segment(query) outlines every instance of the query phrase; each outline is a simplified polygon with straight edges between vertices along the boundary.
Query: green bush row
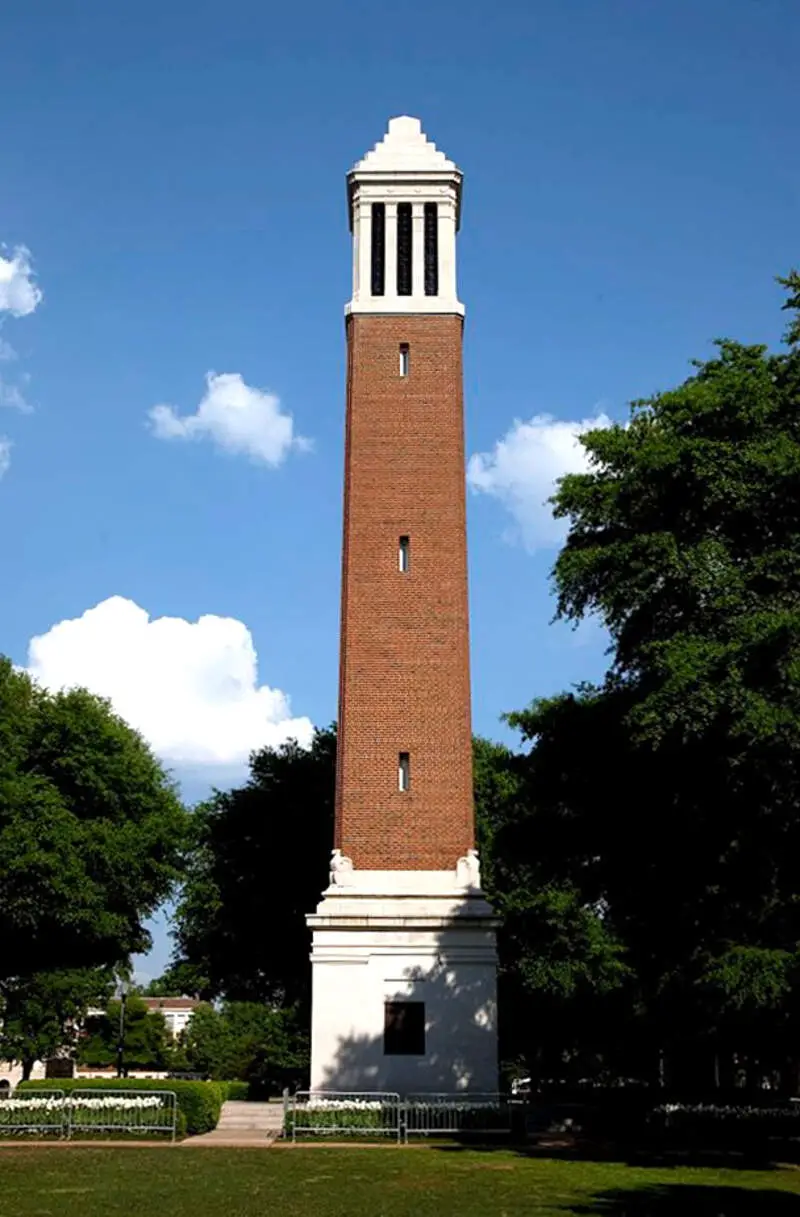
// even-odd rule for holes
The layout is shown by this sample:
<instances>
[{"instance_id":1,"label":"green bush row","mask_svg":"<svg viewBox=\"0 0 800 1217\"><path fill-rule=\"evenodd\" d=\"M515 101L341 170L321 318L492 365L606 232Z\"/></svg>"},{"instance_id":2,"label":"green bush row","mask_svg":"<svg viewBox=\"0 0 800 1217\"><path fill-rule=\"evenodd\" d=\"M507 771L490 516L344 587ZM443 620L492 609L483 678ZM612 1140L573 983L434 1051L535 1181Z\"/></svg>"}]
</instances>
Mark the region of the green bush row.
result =
<instances>
[{"instance_id":1,"label":"green bush row","mask_svg":"<svg viewBox=\"0 0 800 1217\"><path fill-rule=\"evenodd\" d=\"M247 1101L250 1097L250 1084L245 1081L224 1081L217 1084L226 1088L226 1099L237 1101Z\"/></svg>"},{"instance_id":2,"label":"green bush row","mask_svg":"<svg viewBox=\"0 0 800 1217\"><path fill-rule=\"evenodd\" d=\"M22 1091L36 1089L69 1091L79 1089L156 1091L167 1090L175 1093L178 1107L178 1135L198 1135L213 1130L218 1123L222 1105L229 1096L228 1089L231 1083L220 1083L208 1081L190 1081L167 1079L160 1080L142 1079L83 1079L76 1078L22 1082L17 1089Z\"/></svg>"}]
</instances>

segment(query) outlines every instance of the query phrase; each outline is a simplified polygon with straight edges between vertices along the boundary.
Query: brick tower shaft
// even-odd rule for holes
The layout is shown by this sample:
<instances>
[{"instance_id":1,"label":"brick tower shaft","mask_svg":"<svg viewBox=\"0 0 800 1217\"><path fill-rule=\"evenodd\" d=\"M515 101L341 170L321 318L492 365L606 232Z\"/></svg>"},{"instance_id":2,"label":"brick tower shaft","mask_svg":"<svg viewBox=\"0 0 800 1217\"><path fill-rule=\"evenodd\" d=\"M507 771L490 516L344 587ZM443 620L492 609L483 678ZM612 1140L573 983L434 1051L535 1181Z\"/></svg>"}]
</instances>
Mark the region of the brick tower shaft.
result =
<instances>
[{"instance_id":1,"label":"brick tower shaft","mask_svg":"<svg viewBox=\"0 0 800 1217\"><path fill-rule=\"evenodd\" d=\"M462 378L463 307L456 292L456 253L462 174L425 135L418 119L400 116L348 176L354 288L348 305L345 487L336 825L328 886L307 923L312 932L311 1088L316 1091L486 1094L497 1089L496 982L496 918L481 889L479 860L474 848Z\"/></svg>"},{"instance_id":2,"label":"brick tower shaft","mask_svg":"<svg viewBox=\"0 0 800 1217\"><path fill-rule=\"evenodd\" d=\"M473 845L473 816L462 380L462 318L458 315L355 315L347 318L348 370L336 844L357 868L373 870L446 870Z\"/></svg>"}]
</instances>

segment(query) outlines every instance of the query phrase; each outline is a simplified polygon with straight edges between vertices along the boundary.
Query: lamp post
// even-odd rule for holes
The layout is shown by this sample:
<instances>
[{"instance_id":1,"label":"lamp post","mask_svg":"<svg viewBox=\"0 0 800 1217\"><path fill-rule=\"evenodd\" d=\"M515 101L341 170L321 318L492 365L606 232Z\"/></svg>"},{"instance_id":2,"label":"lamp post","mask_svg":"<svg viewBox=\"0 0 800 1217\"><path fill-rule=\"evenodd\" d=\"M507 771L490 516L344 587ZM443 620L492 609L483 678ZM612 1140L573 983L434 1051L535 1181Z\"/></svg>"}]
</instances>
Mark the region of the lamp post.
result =
<instances>
[{"instance_id":1,"label":"lamp post","mask_svg":"<svg viewBox=\"0 0 800 1217\"><path fill-rule=\"evenodd\" d=\"M117 1078L124 1078L124 1045L125 1023L126 1002L129 985L125 980L120 980L118 986L120 998L120 1011L119 1026L117 1048Z\"/></svg>"}]
</instances>

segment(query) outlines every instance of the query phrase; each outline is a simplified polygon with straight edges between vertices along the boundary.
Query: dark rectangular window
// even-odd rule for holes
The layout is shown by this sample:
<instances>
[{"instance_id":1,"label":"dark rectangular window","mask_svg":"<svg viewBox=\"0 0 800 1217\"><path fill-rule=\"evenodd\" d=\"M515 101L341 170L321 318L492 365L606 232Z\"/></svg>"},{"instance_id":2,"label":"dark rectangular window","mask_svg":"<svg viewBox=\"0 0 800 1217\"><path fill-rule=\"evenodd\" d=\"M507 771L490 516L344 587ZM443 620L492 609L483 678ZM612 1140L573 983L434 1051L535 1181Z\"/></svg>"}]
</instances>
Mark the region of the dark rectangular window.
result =
<instances>
[{"instance_id":1,"label":"dark rectangular window","mask_svg":"<svg viewBox=\"0 0 800 1217\"><path fill-rule=\"evenodd\" d=\"M411 203L398 203L397 208L397 295L402 296L410 296L412 292L412 209Z\"/></svg>"},{"instance_id":2,"label":"dark rectangular window","mask_svg":"<svg viewBox=\"0 0 800 1217\"><path fill-rule=\"evenodd\" d=\"M410 753L400 753L398 764L398 789L402 792L408 792L410 789Z\"/></svg>"},{"instance_id":3,"label":"dark rectangular window","mask_svg":"<svg viewBox=\"0 0 800 1217\"><path fill-rule=\"evenodd\" d=\"M425 203L424 208L424 284L426 296L438 296L438 209L436 203Z\"/></svg>"},{"instance_id":4,"label":"dark rectangular window","mask_svg":"<svg viewBox=\"0 0 800 1217\"><path fill-rule=\"evenodd\" d=\"M401 377L408 377L410 369L410 348L408 343L401 343L399 347L399 368Z\"/></svg>"},{"instance_id":5,"label":"dark rectangular window","mask_svg":"<svg viewBox=\"0 0 800 1217\"><path fill-rule=\"evenodd\" d=\"M372 205L371 246L371 295L376 296L383 296L385 292L385 204L377 203Z\"/></svg>"},{"instance_id":6,"label":"dark rectangular window","mask_svg":"<svg viewBox=\"0 0 800 1217\"><path fill-rule=\"evenodd\" d=\"M385 1002L384 1055L425 1055L425 1007L424 1002L402 1001Z\"/></svg>"},{"instance_id":7,"label":"dark rectangular window","mask_svg":"<svg viewBox=\"0 0 800 1217\"><path fill-rule=\"evenodd\" d=\"M409 536L404 535L399 537L398 554L398 562L400 573L407 573L410 568L410 540Z\"/></svg>"}]
</instances>

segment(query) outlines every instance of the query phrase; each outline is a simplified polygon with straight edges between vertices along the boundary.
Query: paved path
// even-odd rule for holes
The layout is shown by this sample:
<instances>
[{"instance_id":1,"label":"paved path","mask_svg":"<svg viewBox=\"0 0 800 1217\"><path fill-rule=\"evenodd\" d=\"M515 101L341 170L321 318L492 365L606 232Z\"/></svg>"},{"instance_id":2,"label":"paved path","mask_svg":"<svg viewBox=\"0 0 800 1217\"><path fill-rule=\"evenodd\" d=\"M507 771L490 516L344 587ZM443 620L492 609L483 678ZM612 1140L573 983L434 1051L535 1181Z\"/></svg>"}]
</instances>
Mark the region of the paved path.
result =
<instances>
[{"instance_id":1,"label":"paved path","mask_svg":"<svg viewBox=\"0 0 800 1217\"><path fill-rule=\"evenodd\" d=\"M280 1134L283 1124L283 1101L268 1102L226 1101L223 1106L219 1123L216 1129L209 1133L189 1138L181 1143L183 1147L223 1146L230 1147L266 1147L272 1144Z\"/></svg>"}]
</instances>

